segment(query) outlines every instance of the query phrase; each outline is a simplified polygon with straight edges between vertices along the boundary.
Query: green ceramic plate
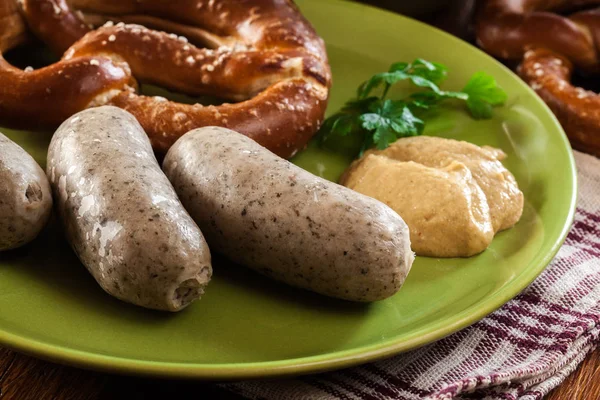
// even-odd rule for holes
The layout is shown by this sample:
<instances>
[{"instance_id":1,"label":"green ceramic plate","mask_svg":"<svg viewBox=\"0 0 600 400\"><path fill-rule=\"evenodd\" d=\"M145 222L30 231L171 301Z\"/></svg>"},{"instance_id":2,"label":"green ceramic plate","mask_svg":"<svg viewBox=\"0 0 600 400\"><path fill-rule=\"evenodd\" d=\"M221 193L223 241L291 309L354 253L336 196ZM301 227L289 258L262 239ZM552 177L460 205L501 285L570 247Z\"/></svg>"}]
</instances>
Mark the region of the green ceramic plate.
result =
<instances>
[{"instance_id":1,"label":"green ceramic plate","mask_svg":"<svg viewBox=\"0 0 600 400\"><path fill-rule=\"evenodd\" d=\"M329 111L337 110L364 78L387 68L392 61L408 61L419 57L447 64L451 74L445 88L458 90L475 71L484 70L495 76L510 95L508 103L492 120L478 122L470 119L462 109L445 109L430 122L427 133L501 147L508 155L506 164L516 177L527 201L523 217L516 227L498 235L487 252L468 259L418 258L402 290L390 299L367 305L338 301L278 284L247 270L216 260L214 277L204 298L178 315L149 311L117 301L104 293L74 256L54 222L36 242L22 249L0 255L0 344L44 358L88 368L147 375L214 379L277 376L321 371L367 362L424 345L474 323L516 295L542 271L556 253L569 229L575 206L575 168L570 148L558 123L543 103L509 70L466 43L413 20L352 3L330 0L299 1L300 7L326 41L335 78ZM311 147L294 160L305 168L335 180L347 161ZM23 146L44 166L49 135L4 130Z\"/></svg>"}]
</instances>

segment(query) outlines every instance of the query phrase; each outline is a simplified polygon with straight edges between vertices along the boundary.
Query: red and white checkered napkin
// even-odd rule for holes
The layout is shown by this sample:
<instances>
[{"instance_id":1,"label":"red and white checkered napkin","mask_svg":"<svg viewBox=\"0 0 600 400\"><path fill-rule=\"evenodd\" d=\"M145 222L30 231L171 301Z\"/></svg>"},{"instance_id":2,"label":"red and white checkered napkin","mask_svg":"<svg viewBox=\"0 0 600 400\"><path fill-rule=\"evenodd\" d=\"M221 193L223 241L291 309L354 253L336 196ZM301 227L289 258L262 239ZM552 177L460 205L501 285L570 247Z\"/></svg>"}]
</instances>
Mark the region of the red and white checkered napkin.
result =
<instances>
[{"instance_id":1,"label":"red and white checkered napkin","mask_svg":"<svg viewBox=\"0 0 600 400\"><path fill-rule=\"evenodd\" d=\"M524 292L495 312L472 326L428 346L385 360L336 372L279 381L252 381L222 385L228 389L253 399L386 399L514 399L527 400L540 399L572 372L599 341L600 323L600 160L584 154L575 152L579 175L579 200L574 225L565 243L552 263Z\"/></svg>"}]
</instances>

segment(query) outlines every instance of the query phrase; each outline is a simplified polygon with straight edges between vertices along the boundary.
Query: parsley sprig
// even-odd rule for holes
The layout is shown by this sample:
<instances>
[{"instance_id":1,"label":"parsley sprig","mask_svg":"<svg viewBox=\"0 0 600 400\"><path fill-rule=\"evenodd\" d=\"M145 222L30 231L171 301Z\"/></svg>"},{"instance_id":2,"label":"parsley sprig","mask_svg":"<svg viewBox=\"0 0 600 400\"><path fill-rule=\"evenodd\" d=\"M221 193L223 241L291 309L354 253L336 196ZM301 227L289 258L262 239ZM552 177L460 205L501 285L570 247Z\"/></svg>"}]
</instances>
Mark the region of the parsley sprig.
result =
<instances>
[{"instance_id":1,"label":"parsley sprig","mask_svg":"<svg viewBox=\"0 0 600 400\"><path fill-rule=\"evenodd\" d=\"M503 105L508 95L497 85L494 78L484 72L476 72L460 92L441 90L439 86L447 77L447 68L441 64L416 58L412 63L400 62L392 64L388 71L376 74L359 86L356 97L345 104L342 109L325 120L319 132L321 143L332 143L351 136L361 141L359 155L371 147L384 149L399 138L420 135L423 131L426 122L417 116L424 110L434 109L442 100L451 99L464 101L472 117L476 119L491 118L493 106ZM393 85L404 81L411 83L418 89L403 99L393 100L387 98L388 92ZM379 96L372 94L379 92Z\"/></svg>"}]
</instances>

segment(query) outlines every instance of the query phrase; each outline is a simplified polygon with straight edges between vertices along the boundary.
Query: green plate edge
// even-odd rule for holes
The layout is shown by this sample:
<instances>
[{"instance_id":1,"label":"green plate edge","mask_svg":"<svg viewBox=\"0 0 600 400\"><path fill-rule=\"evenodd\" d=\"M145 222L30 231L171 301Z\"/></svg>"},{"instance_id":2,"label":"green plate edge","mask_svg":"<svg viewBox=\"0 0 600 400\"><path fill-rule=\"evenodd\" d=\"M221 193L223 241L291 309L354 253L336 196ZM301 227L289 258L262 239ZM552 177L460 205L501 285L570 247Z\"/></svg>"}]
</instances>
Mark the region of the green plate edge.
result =
<instances>
[{"instance_id":1,"label":"green plate edge","mask_svg":"<svg viewBox=\"0 0 600 400\"><path fill-rule=\"evenodd\" d=\"M550 251L537 260L537 268L530 268L516 281L504 287L484 303L478 304L476 310L468 309L456 315L451 323L410 340L393 340L375 345L359 347L349 350L330 353L325 355L277 361L237 364L223 364L219 367L214 364L178 363L139 361L116 357L99 355L58 346L48 345L42 342L22 338L0 329L0 343L4 346L35 357L72 366L99 371L132 375L169 378L215 380L232 380L288 376L321 372L349 367L393 356L402 352L414 349L445 337L478 321L499 308L517 295L539 275L556 255L567 236L574 218L577 196L577 177L575 161L571 150L568 154L570 171L571 187L568 216L559 236L552 245ZM345 2L344 6L374 13L381 17L397 23L407 22L418 25L425 29L435 30L458 47L468 48L493 61L510 74L515 75L512 71L480 50L461 40L443 31L407 17L373 7L351 2ZM553 122L562 133L562 128L554 115L541 99L526 84L520 82L539 103L546 109ZM572 149L565 134L556 140L561 140L565 148ZM319 0L326 3L341 3L343 0Z\"/></svg>"}]
</instances>

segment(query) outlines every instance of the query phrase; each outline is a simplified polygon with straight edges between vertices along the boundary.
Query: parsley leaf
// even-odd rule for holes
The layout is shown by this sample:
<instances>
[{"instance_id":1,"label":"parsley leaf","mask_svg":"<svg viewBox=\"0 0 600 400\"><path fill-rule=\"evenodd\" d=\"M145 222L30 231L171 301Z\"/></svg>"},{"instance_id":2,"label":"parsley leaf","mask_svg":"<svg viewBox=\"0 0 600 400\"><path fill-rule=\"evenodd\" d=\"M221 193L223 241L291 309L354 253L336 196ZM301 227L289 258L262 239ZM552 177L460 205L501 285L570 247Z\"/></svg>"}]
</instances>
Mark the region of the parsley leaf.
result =
<instances>
[{"instance_id":1,"label":"parsley leaf","mask_svg":"<svg viewBox=\"0 0 600 400\"><path fill-rule=\"evenodd\" d=\"M427 61L422 59L416 59L411 65L411 69L416 72L418 72L418 75L438 85L446 79L447 75L447 68L443 65L438 63L432 62ZM390 71L397 70L399 66L400 68L402 63L395 63L390 67Z\"/></svg>"},{"instance_id":2,"label":"parsley leaf","mask_svg":"<svg viewBox=\"0 0 600 400\"><path fill-rule=\"evenodd\" d=\"M447 70L445 66L437 63L431 63L422 59L418 59L410 63L401 62L392 64L388 71L376 74L359 86L357 94L359 99L366 98L370 95L372 91L384 84L383 98L391 86L403 80L409 80L416 86L427 88L442 95L443 91L438 88L437 84L443 81L447 74Z\"/></svg>"},{"instance_id":3,"label":"parsley leaf","mask_svg":"<svg viewBox=\"0 0 600 400\"><path fill-rule=\"evenodd\" d=\"M506 101L507 97L506 93L499 87L493 77L483 72L477 72L470 79L462 91L468 95L466 102L468 108L474 118L479 119L491 118L492 114L492 106L501 105Z\"/></svg>"},{"instance_id":4,"label":"parsley leaf","mask_svg":"<svg viewBox=\"0 0 600 400\"><path fill-rule=\"evenodd\" d=\"M365 113L360 116L360 120L364 129L368 131L374 131L373 138L373 142L378 149L385 149L392 143L401 137L418 135L422 132L423 126L423 122L419 118L415 117L406 104L402 101L395 101L387 99L370 113Z\"/></svg>"},{"instance_id":5,"label":"parsley leaf","mask_svg":"<svg viewBox=\"0 0 600 400\"><path fill-rule=\"evenodd\" d=\"M340 111L326 119L320 129L321 144L328 140L332 136L340 136L344 137L349 135L360 127L359 116L366 110L370 109L373 103L378 103L379 99L375 97L371 97L365 99L348 101Z\"/></svg>"},{"instance_id":6,"label":"parsley leaf","mask_svg":"<svg viewBox=\"0 0 600 400\"><path fill-rule=\"evenodd\" d=\"M441 64L418 59L410 63L400 62L392 64L387 72L375 74L358 87L356 97L345 104L340 111L325 120L319 132L321 146L331 147L332 143L342 149L348 148L348 143L360 143L360 148L350 146L354 155L360 155L373 146L383 150L399 138L422 134L425 124L417 115L423 110L428 110L436 107L443 101L449 99L464 101L474 119L491 118L493 106L503 105L508 96L497 84L494 78L483 72L476 72L460 92L442 90L439 86L447 76L447 68ZM394 85L403 81L408 81L419 90L404 99L396 100L386 99L389 89Z\"/></svg>"}]
</instances>

